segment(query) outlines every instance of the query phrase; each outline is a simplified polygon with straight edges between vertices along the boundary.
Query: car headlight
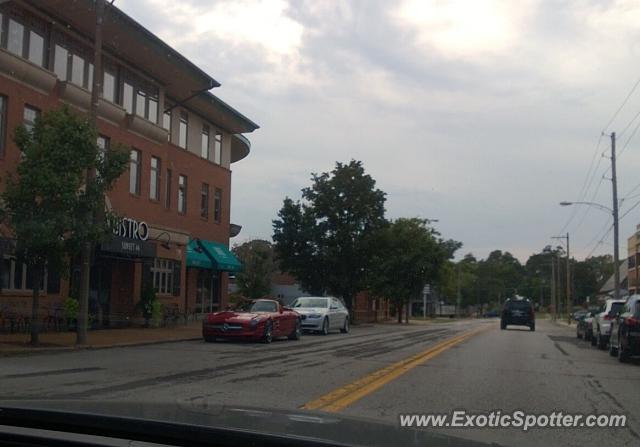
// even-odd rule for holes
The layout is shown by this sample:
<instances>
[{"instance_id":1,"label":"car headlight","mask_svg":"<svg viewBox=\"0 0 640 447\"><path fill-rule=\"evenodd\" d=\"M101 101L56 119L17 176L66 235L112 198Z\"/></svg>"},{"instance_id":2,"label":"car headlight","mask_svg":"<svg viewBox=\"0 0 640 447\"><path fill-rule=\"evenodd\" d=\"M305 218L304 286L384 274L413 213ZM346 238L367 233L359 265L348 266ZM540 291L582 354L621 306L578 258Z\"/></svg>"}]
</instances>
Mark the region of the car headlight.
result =
<instances>
[{"instance_id":1,"label":"car headlight","mask_svg":"<svg viewBox=\"0 0 640 447\"><path fill-rule=\"evenodd\" d=\"M308 318L313 319L321 318L323 316L320 314L310 314L309 313Z\"/></svg>"}]
</instances>

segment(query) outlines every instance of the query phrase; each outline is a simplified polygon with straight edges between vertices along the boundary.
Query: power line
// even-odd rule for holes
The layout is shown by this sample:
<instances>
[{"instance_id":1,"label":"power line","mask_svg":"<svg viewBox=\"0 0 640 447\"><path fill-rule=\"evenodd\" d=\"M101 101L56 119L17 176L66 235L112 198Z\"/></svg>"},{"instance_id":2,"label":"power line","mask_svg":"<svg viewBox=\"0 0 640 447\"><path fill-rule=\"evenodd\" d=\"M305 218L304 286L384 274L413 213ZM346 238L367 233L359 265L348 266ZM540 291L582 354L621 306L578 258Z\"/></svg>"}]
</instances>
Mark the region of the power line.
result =
<instances>
[{"instance_id":1,"label":"power line","mask_svg":"<svg viewBox=\"0 0 640 447\"><path fill-rule=\"evenodd\" d=\"M617 117L620 112L624 107L630 98L633 94L640 83L640 78L638 78L638 79L635 83L630 91L622 103L613 115L605 127L603 131L604 132L605 132Z\"/></svg>"}]
</instances>

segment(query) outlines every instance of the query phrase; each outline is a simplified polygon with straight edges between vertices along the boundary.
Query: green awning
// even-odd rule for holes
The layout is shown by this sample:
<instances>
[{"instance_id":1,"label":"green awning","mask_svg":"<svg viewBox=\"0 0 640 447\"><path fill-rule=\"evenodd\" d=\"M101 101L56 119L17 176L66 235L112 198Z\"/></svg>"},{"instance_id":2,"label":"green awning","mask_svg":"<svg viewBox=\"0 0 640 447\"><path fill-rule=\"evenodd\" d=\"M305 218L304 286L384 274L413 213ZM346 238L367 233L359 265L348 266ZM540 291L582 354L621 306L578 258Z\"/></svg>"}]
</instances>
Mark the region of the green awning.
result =
<instances>
[{"instance_id":1,"label":"green awning","mask_svg":"<svg viewBox=\"0 0 640 447\"><path fill-rule=\"evenodd\" d=\"M242 266L240 262L229 250L225 245L213 241L199 240L190 240L187 249L187 266L223 271L236 272L241 270Z\"/></svg>"}]
</instances>

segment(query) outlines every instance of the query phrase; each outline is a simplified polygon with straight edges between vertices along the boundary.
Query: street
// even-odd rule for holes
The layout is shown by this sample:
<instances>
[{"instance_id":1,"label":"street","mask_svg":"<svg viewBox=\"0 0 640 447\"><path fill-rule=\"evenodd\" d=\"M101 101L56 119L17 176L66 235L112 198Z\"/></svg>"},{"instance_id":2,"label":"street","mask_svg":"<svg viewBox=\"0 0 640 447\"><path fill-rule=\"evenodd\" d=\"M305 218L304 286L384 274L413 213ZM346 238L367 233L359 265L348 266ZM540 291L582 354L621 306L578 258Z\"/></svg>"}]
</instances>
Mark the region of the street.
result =
<instances>
[{"instance_id":1,"label":"street","mask_svg":"<svg viewBox=\"0 0 640 447\"><path fill-rule=\"evenodd\" d=\"M584 428L570 430L534 429L526 433L518 429L438 429L441 433L504 445L637 445L640 441L640 404L637 386L640 380L640 364L623 364L575 337L575 329L538 319L536 333L517 326L501 332L497 318L406 325L384 324L355 326L350 334L305 335L300 342L276 341L270 345L241 343L189 341L143 346L0 358L1 399L77 399L149 402L170 402L186 400L202 400L233 405L291 410L303 407L381 420L397 424L400 413L441 413L462 409L471 412L523 410L528 413L619 413L627 415L627 428L618 429ZM346 386L357 381L368 387ZM401 363L412 357L413 363ZM372 374L383 369L385 374Z\"/></svg>"}]
</instances>

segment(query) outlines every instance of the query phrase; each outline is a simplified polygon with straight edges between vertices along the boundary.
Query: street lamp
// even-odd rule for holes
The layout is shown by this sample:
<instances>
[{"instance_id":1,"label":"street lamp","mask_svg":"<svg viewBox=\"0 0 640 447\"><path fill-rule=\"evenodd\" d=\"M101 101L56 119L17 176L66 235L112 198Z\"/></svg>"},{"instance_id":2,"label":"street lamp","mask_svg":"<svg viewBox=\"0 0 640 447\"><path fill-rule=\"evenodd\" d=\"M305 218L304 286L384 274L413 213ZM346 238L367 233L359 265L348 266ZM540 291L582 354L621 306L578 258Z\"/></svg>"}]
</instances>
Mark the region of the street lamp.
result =
<instances>
[{"instance_id":1,"label":"street lamp","mask_svg":"<svg viewBox=\"0 0 640 447\"><path fill-rule=\"evenodd\" d=\"M614 209L608 207L594 202L582 202L584 201L572 202L564 201L560 202L560 206L581 205L585 205L593 207L612 214L613 218L614 236L614 298L619 300L620 296L619 253L619 224L617 204L614 201Z\"/></svg>"}]
</instances>

